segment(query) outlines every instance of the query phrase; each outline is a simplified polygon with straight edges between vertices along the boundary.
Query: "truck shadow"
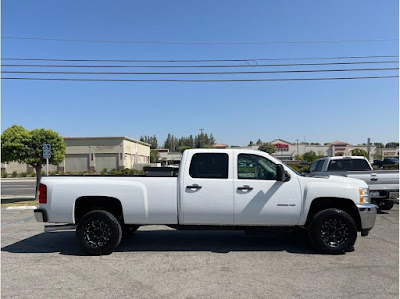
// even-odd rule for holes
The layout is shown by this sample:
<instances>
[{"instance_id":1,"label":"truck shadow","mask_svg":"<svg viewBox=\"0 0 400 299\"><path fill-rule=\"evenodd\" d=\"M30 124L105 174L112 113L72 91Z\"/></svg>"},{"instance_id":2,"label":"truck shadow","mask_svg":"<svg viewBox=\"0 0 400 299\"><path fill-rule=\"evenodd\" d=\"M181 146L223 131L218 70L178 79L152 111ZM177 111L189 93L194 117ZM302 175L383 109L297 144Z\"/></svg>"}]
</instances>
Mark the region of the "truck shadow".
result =
<instances>
[{"instance_id":1,"label":"truck shadow","mask_svg":"<svg viewBox=\"0 0 400 299\"><path fill-rule=\"evenodd\" d=\"M283 232L274 232L265 234L252 235L248 235L240 231L179 231L167 229L163 230L140 230L131 236L124 238L114 252L142 252L146 251L153 252L184 251L207 251L215 253L227 253L237 251L286 251L290 253L301 254L313 254L313 251L309 248L305 234L291 231ZM58 252L64 255L70 255L81 256L86 254L80 248L75 238L75 233L71 231L62 232L42 233L20 241L2 248L2 251L13 253L54 253Z\"/></svg>"}]
</instances>

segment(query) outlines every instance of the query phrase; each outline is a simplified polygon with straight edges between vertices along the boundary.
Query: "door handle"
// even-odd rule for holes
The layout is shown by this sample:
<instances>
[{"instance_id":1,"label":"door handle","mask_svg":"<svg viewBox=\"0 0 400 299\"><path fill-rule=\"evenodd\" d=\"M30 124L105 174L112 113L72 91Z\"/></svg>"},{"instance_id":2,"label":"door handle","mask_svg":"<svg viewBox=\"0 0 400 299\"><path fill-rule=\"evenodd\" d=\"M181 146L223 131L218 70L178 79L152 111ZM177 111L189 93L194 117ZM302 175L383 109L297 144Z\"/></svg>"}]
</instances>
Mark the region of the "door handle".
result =
<instances>
[{"instance_id":1,"label":"door handle","mask_svg":"<svg viewBox=\"0 0 400 299\"><path fill-rule=\"evenodd\" d=\"M238 186L237 190L245 191L249 191L253 190L253 188L247 185L243 185L245 186L239 187Z\"/></svg>"},{"instance_id":2,"label":"door handle","mask_svg":"<svg viewBox=\"0 0 400 299\"><path fill-rule=\"evenodd\" d=\"M370 179L372 180L370 181L377 181L379 179L374 177Z\"/></svg>"},{"instance_id":3,"label":"door handle","mask_svg":"<svg viewBox=\"0 0 400 299\"><path fill-rule=\"evenodd\" d=\"M187 189L197 189L195 190L200 189L203 187L196 184L192 184L194 185L186 186Z\"/></svg>"}]
</instances>

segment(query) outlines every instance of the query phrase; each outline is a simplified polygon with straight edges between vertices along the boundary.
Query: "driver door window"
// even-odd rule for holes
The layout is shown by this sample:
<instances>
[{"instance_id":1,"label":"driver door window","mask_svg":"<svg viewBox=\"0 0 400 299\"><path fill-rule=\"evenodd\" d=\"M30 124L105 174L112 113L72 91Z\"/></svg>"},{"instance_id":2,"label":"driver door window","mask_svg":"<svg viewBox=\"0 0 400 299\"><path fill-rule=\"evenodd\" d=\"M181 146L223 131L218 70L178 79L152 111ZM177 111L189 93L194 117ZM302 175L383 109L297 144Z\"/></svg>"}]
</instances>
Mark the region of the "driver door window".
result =
<instances>
[{"instance_id":1,"label":"driver door window","mask_svg":"<svg viewBox=\"0 0 400 299\"><path fill-rule=\"evenodd\" d=\"M249 154L238 154L238 179L257 180L276 180L276 176L277 168L275 164L266 158L257 155Z\"/></svg>"}]
</instances>

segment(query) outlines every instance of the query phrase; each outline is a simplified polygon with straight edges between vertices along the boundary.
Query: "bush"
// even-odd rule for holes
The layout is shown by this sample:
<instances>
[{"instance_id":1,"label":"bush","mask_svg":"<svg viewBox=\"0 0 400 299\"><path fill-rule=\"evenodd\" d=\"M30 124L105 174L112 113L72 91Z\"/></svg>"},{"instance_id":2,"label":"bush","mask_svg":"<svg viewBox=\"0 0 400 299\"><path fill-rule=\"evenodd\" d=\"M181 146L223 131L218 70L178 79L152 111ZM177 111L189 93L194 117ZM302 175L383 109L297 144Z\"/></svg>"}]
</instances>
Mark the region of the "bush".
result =
<instances>
[{"instance_id":1,"label":"bush","mask_svg":"<svg viewBox=\"0 0 400 299\"><path fill-rule=\"evenodd\" d=\"M57 171L51 171L50 173L49 171L49 176L53 176L58 174Z\"/></svg>"},{"instance_id":2,"label":"bush","mask_svg":"<svg viewBox=\"0 0 400 299\"><path fill-rule=\"evenodd\" d=\"M26 174L31 177L35 177L36 176L35 172L31 171L30 171Z\"/></svg>"},{"instance_id":3,"label":"bush","mask_svg":"<svg viewBox=\"0 0 400 299\"><path fill-rule=\"evenodd\" d=\"M3 178L7 178L8 176L7 172L2 172L1 177Z\"/></svg>"},{"instance_id":4,"label":"bush","mask_svg":"<svg viewBox=\"0 0 400 299\"><path fill-rule=\"evenodd\" d=\"M299 164L295 163L287 163L287 165L293 169L298 172L301 172L301 166Z\"/></svg>"},{"instance_id":5,"label":"bush","mask_svg":"<svg viewBox=\"0 0 400 299\"><path fill-rule=\"evenodd\" d=\"M121 171L115 170L117 169L113 169L107 174L112 175L123 175L125 174Z\"/></svg>"},{"instance_id":6,"label":"bush","mask_svg":"<svg viewBox=\"0 0 400 299\"><path fill-rule=\"evenodd\" d=\"M27 173L25 172L23 172L21 173L20 174L21 177L26 177L27 175Z\"/></svg>"},{"instance_id":7,"label":"bush","mask_svg":"<svg viewBox=\"0 0 400 299\"><path fill-rule=\"evenodd\" d=\"M15 171L13 171L11 175L11 177L15 178L16 176L17 178L17 172Z\"/></svg>"},{"instance_id":8,"label":"bush","mask_svg":"<svg viewBox=\"0 0 400 299\"><path fill-rule=\"evenodd\" d=\"M383 169L386 170L397 170L399 169L399 165L397 164L385 164L387 165L383 165Z\"/></svg>"},{"instance_id":9,"label":"bush","mask_svg":"<svg viewBox=\"0 0 400 299\"><path fill-rule=\"evenodd\" d=\"M103 169L100 173L102 175L106 175L107 173L107 169Z\"/></svg>"}]
</instances>

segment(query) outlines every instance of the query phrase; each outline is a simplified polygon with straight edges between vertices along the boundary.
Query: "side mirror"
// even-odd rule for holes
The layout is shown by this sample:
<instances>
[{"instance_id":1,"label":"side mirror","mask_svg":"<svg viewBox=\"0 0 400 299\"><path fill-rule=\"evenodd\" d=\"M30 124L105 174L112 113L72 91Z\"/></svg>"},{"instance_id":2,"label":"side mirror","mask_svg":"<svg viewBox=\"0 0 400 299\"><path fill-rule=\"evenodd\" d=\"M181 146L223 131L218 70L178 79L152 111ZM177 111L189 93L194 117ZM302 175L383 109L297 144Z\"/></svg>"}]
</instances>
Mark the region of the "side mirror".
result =
<instances>
[{"instance_id":1,"label":"side mirror","mask_svg":"<svg viewBox=\"0 0 400 299\"><path fill-rule=\"evenodd\" d=\"M285 182L289 180L290 178L289 174L285 171L283 166L280 164L278 164L277 167L277 181Z\"/></svg>"}]
</instances>

